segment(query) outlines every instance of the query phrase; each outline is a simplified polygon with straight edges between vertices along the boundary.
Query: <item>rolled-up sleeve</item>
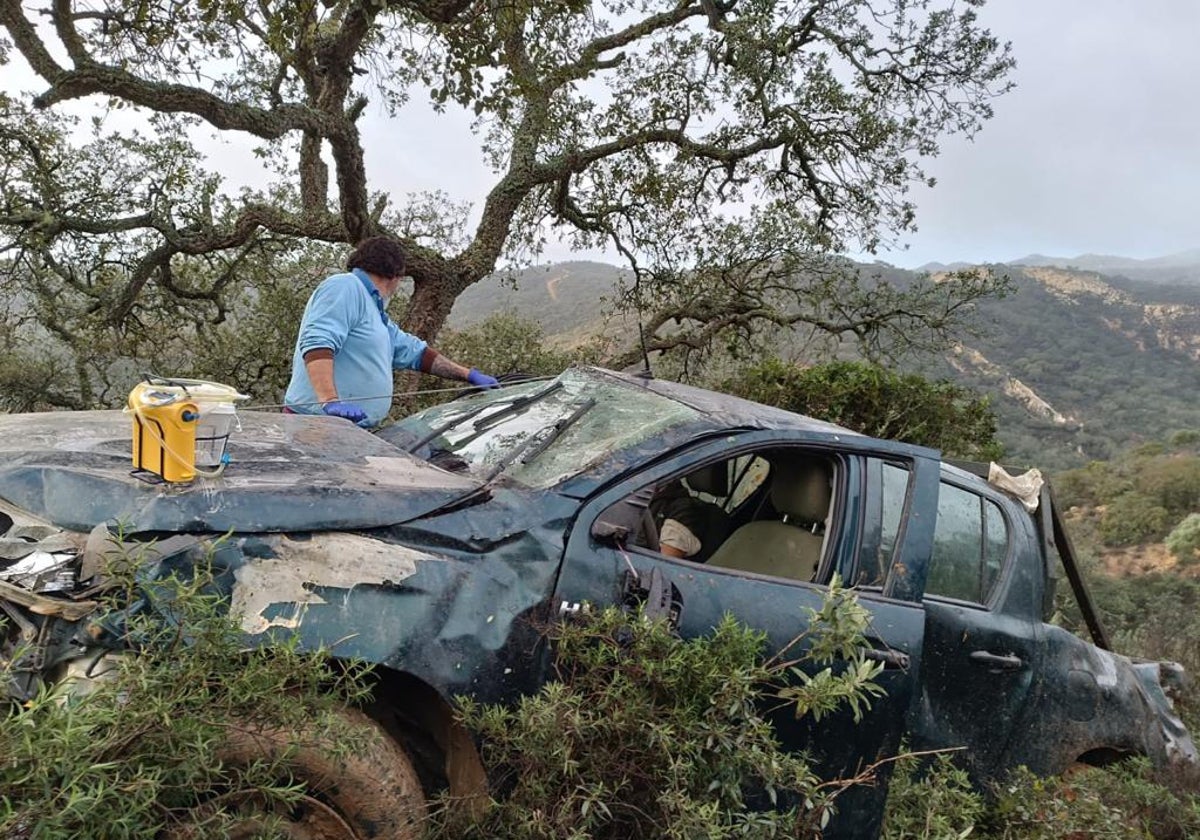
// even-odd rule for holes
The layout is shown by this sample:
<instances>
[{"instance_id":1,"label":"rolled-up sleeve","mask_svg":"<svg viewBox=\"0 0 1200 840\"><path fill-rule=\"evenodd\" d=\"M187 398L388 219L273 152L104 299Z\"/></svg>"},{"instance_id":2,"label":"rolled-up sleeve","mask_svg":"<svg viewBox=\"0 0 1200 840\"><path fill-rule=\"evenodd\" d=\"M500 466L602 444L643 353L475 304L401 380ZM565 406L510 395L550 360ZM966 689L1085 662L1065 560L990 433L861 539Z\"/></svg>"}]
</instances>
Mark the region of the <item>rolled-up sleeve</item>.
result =
<instances>
[{"instance_id":1,"label":"rolled-up sleeve","mask_svg":"<svg viewBox=\"0 0 1200 840\"><path fill-rule=\"evenodd\" d=\"M335 354L343 347L357 316L355 311L358 303L356 289L346 284L340 276L325 281L315 290L307 306L298 339L298 345L301 355L315 348L330 348ZM358 282L352 277L348 277L351 282Z\"/></svg>"},{"instance_id":2,"label":"rolled-up sleeve","mask_svg":"<svg viewBox=\"0 0 1200 840\"><path fill-rule=\"evenodd\" d=\"M686 558L699 553L703 546L701 542L695 535L692 530L676 519L668 518L663 523L660 529L659 541L660 545L667 546L677 549Z\"/></svg>"},{"instance_id":3,"label":"rolled-up sleeve","mask_svg":"<svg viewBox=\"0 0 1200 840\"><path fill-rule=\"evenodd\" d=\"M402 330L390 321L388 325L393 351L393 368L420 370L422 357L428 345L425 341Z\"/></svg>"}]
</instances>

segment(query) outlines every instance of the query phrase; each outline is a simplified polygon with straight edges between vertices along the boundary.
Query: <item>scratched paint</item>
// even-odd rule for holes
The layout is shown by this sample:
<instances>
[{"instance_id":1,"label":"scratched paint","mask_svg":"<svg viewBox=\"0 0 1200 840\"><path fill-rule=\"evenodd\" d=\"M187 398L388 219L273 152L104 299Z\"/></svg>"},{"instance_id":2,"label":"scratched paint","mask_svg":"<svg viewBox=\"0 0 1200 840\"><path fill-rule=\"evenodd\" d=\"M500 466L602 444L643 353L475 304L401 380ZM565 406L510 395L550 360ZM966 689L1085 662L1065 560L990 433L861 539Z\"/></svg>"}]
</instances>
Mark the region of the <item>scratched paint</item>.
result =
<instances>
[{"instance_id":1,"label":"scratched paint","mask_svg":"<svg viewBox=\"0 0 1200 840\"><path fill-rule=\"evenodd\" d=\"M277 546L277 557L252 559L235 570L231 610L247 633L260 634L272 627L294 629L301 624L309 605L326 603L317 589L352 589L355 585L393 583L406 579L415 573L418 563L441 559L434 555L359 535L340 533L321 533L300 541L282 536ZM278 615L267 619L265 612L275 604L289 605Z\"/></svg>"}]
</instances>

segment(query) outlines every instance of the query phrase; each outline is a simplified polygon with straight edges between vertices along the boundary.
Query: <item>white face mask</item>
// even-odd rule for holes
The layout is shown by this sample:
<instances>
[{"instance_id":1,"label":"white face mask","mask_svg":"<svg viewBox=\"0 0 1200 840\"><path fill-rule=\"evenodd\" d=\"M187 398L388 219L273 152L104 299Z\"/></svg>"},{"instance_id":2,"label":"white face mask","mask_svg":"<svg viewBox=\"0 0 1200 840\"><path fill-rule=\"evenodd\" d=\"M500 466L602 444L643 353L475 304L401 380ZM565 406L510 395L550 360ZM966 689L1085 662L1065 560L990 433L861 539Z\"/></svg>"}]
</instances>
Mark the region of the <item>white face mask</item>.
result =
<instances>
[{"instance_id":1,"label":"white face mask","mask_svg":"<svg viewBox=\"0 0 1200 840\"><path fill-rule=\"evenodd\" d=\"M402 277L397 277L388 285L388 291L382 295L385 307L389 304L391 300L399 289L403 282L404 278Z\"/></svg>"},{"instance_id":2,"label":"white face mask","mask_svg":"<svg viewBox=\"0 0 1200 840\"><path fill-rule=\"evenodd\" d=\"M377 292L379 292L385 308L389 305L391 300L394 296L402 282L403 278L397 278L393 280L383 279L379 282L375 284Z\"/></svg>"}]
</instances>

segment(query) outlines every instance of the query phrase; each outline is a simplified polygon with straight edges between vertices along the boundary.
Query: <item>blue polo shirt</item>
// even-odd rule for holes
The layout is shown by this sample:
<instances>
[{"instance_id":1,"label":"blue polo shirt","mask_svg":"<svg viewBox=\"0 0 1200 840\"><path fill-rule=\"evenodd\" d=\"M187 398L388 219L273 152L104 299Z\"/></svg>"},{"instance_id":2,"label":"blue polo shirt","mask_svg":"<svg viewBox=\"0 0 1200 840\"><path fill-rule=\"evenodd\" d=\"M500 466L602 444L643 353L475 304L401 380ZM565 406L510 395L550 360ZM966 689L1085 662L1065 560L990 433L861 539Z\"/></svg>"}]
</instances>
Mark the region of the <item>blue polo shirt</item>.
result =
<instances>
[{"instance_id":1,"label":"blue polo shirt","mask_svg":"<svg viewBox=\"0 0 1200 840\"><path fill-rule=\"evenodd\" d=\"M403 331L388 318L381 295L364 271L356 268L349 273L333 275L320 283L309 299L303 315L293 357L291 380L284 398L284 403L296 413L319 414L323 412L308 377L302 356L311 349L327 348L333 351L334 379L340 401L354 402L367 412L369 425L379 425L389 413L393 394L393 369L418 369L428 343Z\"/></svg>"}]
</instances>

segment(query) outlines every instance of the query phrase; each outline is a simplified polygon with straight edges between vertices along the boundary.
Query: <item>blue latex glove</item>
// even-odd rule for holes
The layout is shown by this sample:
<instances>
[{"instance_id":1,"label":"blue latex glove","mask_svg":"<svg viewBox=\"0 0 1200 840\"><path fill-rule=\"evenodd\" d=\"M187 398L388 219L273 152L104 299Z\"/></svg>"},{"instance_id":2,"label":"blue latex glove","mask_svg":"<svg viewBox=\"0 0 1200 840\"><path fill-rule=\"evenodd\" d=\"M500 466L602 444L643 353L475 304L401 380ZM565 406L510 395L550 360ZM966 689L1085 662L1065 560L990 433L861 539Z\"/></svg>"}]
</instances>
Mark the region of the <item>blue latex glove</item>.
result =
<instances>
[{"instance_id":1,"label":"blue latex glove","mask_svg":"<svg viewBox=\"0 0 1200 840\"><path fill-rule=\"evenodd\" d=\"M335 401L324 404L322 407L323 412L327 415L348 420L357 424L366 420L367 416L366 412L360 407L354 403L341 401Z\"/></svg>"},{"instance_id":2,"label":"blue latex glove","mask_svg":"<svg viewBox=\"0 0 1200 840\"><path fill-rule=\"evenodd\" d=\"M474 386L484 388L492 388L499 387L500 383L496 378L481 372L477 369L471 368L468 375L467 381Z\"/></svg>"}]
</instances>

